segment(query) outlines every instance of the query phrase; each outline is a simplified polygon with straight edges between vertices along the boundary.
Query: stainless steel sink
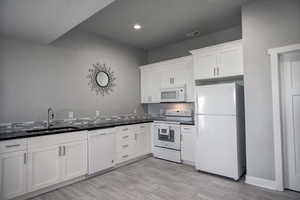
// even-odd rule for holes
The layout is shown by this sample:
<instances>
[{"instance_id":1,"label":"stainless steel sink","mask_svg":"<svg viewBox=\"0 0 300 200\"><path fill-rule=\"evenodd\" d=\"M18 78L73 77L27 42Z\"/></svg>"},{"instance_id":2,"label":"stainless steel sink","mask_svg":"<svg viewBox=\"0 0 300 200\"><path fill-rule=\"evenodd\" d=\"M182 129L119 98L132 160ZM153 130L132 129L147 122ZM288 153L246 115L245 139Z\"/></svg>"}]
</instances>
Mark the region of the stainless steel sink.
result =
<instances>
[{"instance_id":1,"label":"stainless steel sink","mask_svg":"<svg viewBox=\"0 0 300 200\"><path fill-rule=\"evenodd\" d=\"M39 134L43 133L47 134L45 133L52 133L65 132L77 130L79 128L73 127L56 127L52 128L38 129L37 129L25 131L28 133L39 133Z\"/></svg>"}]
</instances>

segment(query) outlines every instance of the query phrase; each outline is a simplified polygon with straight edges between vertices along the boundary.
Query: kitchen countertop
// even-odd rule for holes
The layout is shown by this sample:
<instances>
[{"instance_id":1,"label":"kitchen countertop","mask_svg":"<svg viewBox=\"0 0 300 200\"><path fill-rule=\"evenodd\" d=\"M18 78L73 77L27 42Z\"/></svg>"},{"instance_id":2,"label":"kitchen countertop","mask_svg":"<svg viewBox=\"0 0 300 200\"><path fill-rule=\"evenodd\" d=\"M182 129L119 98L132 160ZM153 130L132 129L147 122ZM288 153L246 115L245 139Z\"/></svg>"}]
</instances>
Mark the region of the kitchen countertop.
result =
<instances>
[{"instance_id":1,"label":"kitchen countertop","mask_svg":"<svg viewBox=\"0 0 300 200\"><path fill-rule=\"evenodd\" d=\"M138 124L145 123L150 123L154 121L168 121L160 118L152 118L150 119L133 119L127 120L111 121L95 123L80 124L76 125L67 123L63 123L59 125L53 126L50 127L52 128L71 127L74 129L66 130L58 130L54 132L28 132L28 130L32 130L39 129L37 128L28 128L25 130L20 129L18 130L10 129L3 131L5 130L0 130L0 141L15 139L25 138L32 137L57 134L63 133L87 130L91 131L92 130L102 129L107 128L111 128L119 126ZM190 121L186 122L180 122L180 124L185 125L194 125L194 122ZM40 129L46 129L46 127L42 127L44 128L39 128Z\"/></svg>"}]
</instances>

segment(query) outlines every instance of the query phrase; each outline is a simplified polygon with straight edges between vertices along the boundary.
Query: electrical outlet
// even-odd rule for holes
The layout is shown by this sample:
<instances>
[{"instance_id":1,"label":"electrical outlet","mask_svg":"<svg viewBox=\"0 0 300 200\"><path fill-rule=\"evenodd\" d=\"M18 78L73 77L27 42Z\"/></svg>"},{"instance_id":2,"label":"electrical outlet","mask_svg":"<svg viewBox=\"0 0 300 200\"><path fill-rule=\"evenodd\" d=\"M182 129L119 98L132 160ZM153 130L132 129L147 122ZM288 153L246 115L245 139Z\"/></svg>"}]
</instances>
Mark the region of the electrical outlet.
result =
<instances>
[{"instance_id":1,"label":"electrical outlet","mask_svg":"<svg viewBox=\"0 0 300 200\"><path fill-rule=\"evenodd\" d=\"M100 111L98 110L96 110L96 117L99 117L100 115Z\"/></svg>"},{"instance_id":2,"label":"electrical outlet","mask_svg":"<svg viewBox=\"0 0 300 200\"><path fill-rule=\"evenodd\" d=\"M68 113L68 115L69 119L73 119L74 117L74 113L72 111Z\"/></svg>"}]
</instances>

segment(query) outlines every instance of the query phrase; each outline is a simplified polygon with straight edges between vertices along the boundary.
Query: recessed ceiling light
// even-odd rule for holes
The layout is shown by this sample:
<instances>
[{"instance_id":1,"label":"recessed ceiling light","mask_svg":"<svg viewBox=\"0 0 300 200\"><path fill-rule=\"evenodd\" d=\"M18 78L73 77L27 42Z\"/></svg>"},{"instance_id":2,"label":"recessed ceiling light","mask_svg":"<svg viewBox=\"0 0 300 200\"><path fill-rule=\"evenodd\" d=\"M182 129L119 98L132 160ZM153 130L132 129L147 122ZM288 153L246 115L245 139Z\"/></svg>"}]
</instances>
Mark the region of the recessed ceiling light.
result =
<instances>
[{"instance_id":1,"label":"recessed ceiling light","mask_svg":"<svg viewBox=\"0 0 300 200\"><path fill-rule=\"evenodd\" d=\"M136 30L137 30L141 29L141 25L140 24L136 24L132 27Z\"/></svg>"}]
</instances>

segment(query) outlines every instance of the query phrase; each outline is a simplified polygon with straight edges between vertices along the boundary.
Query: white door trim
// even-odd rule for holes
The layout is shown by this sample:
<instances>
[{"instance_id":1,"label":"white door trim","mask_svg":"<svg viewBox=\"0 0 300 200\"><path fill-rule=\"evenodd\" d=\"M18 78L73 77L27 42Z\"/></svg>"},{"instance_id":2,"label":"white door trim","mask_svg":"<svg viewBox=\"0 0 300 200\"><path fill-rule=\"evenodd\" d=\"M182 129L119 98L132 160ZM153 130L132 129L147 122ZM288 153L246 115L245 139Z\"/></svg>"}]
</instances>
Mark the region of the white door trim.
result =
<instances>
[{"instance_id":1,"label":"white door trim","mask_svg":"<svg viewBox=\"0 0 300 200\"><path fill-rule=\"evenodd\" d=\"M271 62L271 71L272 89L273 111L273 133L274 143L275 175L275 189L280 191L284 191L283 176L283 164L282 131L282 119L280 95L280 76L279 72L280 72L279 56L282 54L298 50L300 50L300 44L293 44L295 45L290 45L282 47L270 49L267 51L270 56Z\"/></svg>"}]
</instances>

